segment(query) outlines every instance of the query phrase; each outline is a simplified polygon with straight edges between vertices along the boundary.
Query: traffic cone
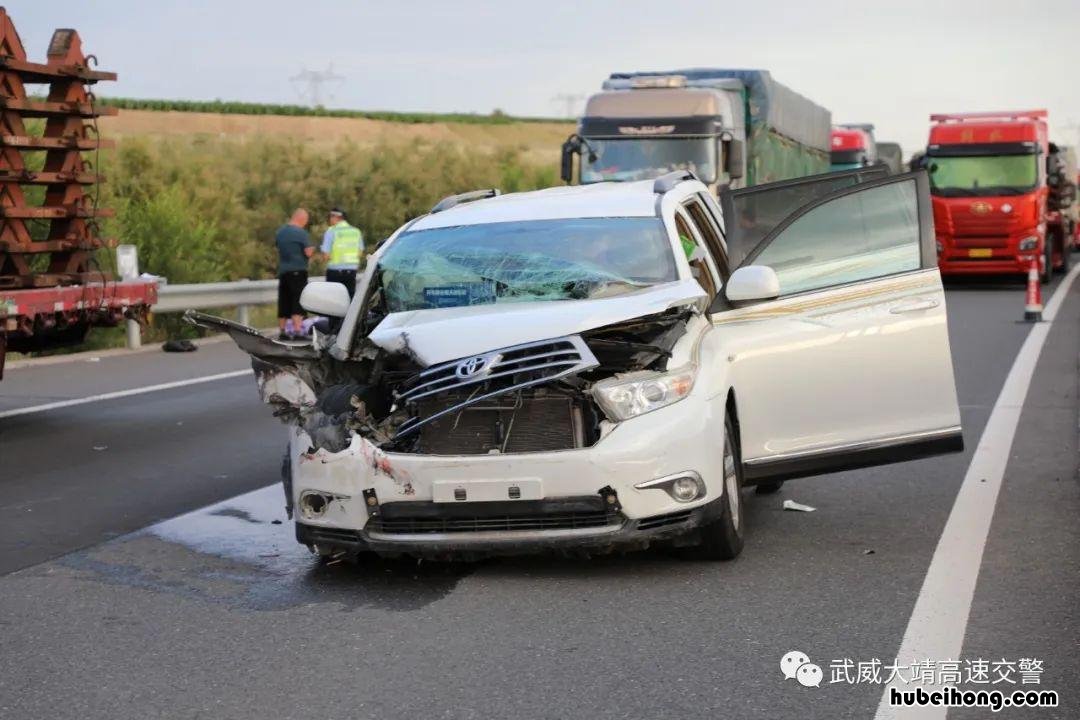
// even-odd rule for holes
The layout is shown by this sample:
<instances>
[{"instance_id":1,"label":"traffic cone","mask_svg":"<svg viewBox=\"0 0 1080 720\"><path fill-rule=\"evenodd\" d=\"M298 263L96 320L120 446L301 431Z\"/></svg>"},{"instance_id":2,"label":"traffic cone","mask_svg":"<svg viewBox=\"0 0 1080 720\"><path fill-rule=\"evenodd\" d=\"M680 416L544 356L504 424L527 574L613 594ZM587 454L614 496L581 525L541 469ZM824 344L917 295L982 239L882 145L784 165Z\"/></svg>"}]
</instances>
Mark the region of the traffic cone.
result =
<instances>
[{"instance_id":1,"label":"traffic cone","mask_svg":"<svg viewBox=\"0 0 1080 720\"><path fill-rule=\"evenodd\" d=\"M1038 322L1042 321L1042 313L1043 307L1041 295L1041 286L1038 265L1038 261L1033 259L1029 270L1026 294L1024 320L1030 322Z\"/></svg>"}]
</instances>

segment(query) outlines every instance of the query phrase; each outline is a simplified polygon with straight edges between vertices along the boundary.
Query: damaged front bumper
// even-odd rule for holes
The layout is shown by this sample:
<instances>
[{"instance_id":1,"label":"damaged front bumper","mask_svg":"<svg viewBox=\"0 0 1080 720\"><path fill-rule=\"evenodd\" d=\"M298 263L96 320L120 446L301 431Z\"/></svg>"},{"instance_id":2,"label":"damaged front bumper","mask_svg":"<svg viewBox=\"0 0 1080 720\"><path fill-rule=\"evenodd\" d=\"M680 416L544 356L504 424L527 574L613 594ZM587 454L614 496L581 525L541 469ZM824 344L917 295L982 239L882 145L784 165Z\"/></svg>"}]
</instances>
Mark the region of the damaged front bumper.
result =
<instances>
[{"instance_id":1,"label":"damaged front bumper","mask_svg":"<svg viewBox=\"0 0 1080 720\"><path fill-rule=\"evenodd\" d=\"M558 552L563 553L602 554L618 551L642 550L654 545L681 546L695 541L695 531L718 518L723 510L721 499L717 499L700 506L644 519L629 519L616 512L604 524L593 527L551 529L454 531L429 531L409 533L386 533L378 529L351 530L296 522L296 537L298 542L329 556L374 552L383 556L462 557L492 556ZM438 512L441 518L446 518L445 510L434 505L417 503ZM525 524L542 524L522 515L517 516ZM559 508L559 503L551 503L550 509ZM516 515L506 515L512 522Z\"/></svg>"},{"instance_id":2,"label":"damaged front bumper","mask_svg":"<svg viewBox=\"0 0 1080 720\"><path fill-rule=\"evenodd\" d=\"M679 545L697 541L697 529L718 516L722 491L722 432L706 399L693 397L619 425L591 447L552 452L499 455L443 456L385 452L355 433L348 448L336 453L321 449L311 452L307 433L296 428L292 437L291 494L295 507L297 540L324 555L370 551L385 555L456 556L497 555L552 551L594 553L643 548L656 543ZM700 479L703 488L699 498L680 503L662 487L638 487L657 479L687 475Z\"/></svg>"}]
</instances>

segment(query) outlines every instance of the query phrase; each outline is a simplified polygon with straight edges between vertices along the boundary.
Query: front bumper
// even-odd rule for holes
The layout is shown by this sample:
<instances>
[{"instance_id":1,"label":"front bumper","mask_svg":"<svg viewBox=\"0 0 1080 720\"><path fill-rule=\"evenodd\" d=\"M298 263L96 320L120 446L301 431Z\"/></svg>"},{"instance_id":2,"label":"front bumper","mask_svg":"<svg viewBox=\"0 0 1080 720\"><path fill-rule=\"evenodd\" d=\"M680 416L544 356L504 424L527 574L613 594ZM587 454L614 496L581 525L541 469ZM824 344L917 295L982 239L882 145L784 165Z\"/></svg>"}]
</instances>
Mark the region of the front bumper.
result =
<instances>
[{"instance_id":1,"label":"front bumper","mask_svg":"<svg viewBox=\"0 0 1080 720\"><path fill-rule=\"evenodd\" d=\"M1043 260L1037 251L1027 252L1018 255L1008 249L994 249L992 257L969 257L967 249L947 250L939 255L938 262L941 275L1012 274L1025 274L1030 270L1032 259L1040 263L1040 271Z\"/></svg>"},{"instance_id":2,"label":"front bumper","mask_svg":"<svg viewBox=\"0 0 1080 720\"><path fill-rule=\"evenodd\" d=\"M613 427L600 441L590 447L550 452L456 456L384 452L356 434L347 449L334 454L322 449L309 453L310 437L294 427L291 442L291 493L296 511L298 541L308 545L349 550L372 550L386 555L506 554L560 549L599 552L617 547L634 548L690 534L713 514L723 491L723 396L708 400L691 395L684 400ZM642 482L692 472L704 483L705 493L689 503L678 502L662 488L636 488ZM305 510L304 494L317 493L326 498L316 515ZM551 516L562 516L568 508L586 511L586 521L551 521Z\"/></svg>"},{"instance_id":3,"label":"front bumper","mask_svg":"<svg viewBox=\"0 0 1080 720\"><path fill-rule=\"evenodd\" d=\"M723 500L718 498L704 505L643 519L630 519L619 513L613 514L610 522L597 527L495 531L398 533L390 534L372 528L373 523L361 530L350 530L311 525L296 521L296 541L319 551L322 555L352 555L368 551L391 557L406 555L437 558L446 557L464 558L547 553L582 554L604 554L617 551L641 550L654 545L676 547L697 543L699 529L717 519L723 511Z\"/></svg>"}]
</instances>

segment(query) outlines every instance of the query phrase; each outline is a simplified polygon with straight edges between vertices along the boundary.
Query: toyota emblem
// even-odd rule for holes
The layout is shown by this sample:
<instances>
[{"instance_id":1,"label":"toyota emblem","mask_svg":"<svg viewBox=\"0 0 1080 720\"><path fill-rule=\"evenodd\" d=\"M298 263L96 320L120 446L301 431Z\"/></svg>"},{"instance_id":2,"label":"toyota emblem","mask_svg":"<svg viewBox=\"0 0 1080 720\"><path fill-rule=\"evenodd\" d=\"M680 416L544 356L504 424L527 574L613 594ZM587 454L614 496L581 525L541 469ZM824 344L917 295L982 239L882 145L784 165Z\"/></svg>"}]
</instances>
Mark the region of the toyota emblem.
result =
<instances>
[{"instance_id":1,"label":"toyota emblem","mask_svg":"<svg viewBox=\"0 0 1080 720\"><path fill-rule=\"evenodd\" d=\"M466 379L473 378L485 372L490 365L491 359L486 356L474 356L463 361L458 364L455 371L457 376L462 379Z\"/></svg>"}]
</instances>

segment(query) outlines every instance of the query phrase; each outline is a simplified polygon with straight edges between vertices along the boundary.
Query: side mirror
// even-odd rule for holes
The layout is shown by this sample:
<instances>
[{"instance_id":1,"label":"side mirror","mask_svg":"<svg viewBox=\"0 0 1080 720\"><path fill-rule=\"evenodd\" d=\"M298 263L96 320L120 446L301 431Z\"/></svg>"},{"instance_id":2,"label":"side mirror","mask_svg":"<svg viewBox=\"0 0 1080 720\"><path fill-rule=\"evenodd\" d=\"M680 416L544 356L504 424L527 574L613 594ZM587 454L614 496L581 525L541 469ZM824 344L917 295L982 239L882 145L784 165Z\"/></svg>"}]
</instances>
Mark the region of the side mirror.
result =
<instances>
[{"instance_id":1,"label":"side mirror","mask_svg":"<svg viewBox=\"0 0 1080 720\"><path fill-rule=\"evenodd\" d=\"M751 265L738 268L729 278L725 288L725 295L728 301L733 303L773 299L779 296L780 290L779 280L774 270L767 266Z\"/></svg>"},{"instance_id":2,"label":"side mirror","mask_svg":"<svg viewBox=\"0 0 1080 720\"><path fill-rule=\"evenodd\" d=\"M580 141L575 133L569 137L562 145L562 151L560 171L560 178L567 184L571 184L573 179L573 154L580 154Z\"/></svg>"},{"instance_id":3,"label":"side mirror","mask_svg":"<svg viewBox=\"0 0 1080 720\"><path fill-rule=\"evenodd\" d=\"M726 150L725 169L731 179L736 179L744 177L744 141L732 139L732 140L725 142Z\"/></svg>"},{"instance_id":4,"label":"side mirror","mask_svg":"<svg viewBox=\"0 0 1080 720\"><path fill-rule=\"evenodd\" d=\"M300 303L304 309L315 314L332 317L344 317L347 313L351 302L347 288L342 283L319 281L312 281L307 284L301 294Z\"/></svg>"}]
</instances>

